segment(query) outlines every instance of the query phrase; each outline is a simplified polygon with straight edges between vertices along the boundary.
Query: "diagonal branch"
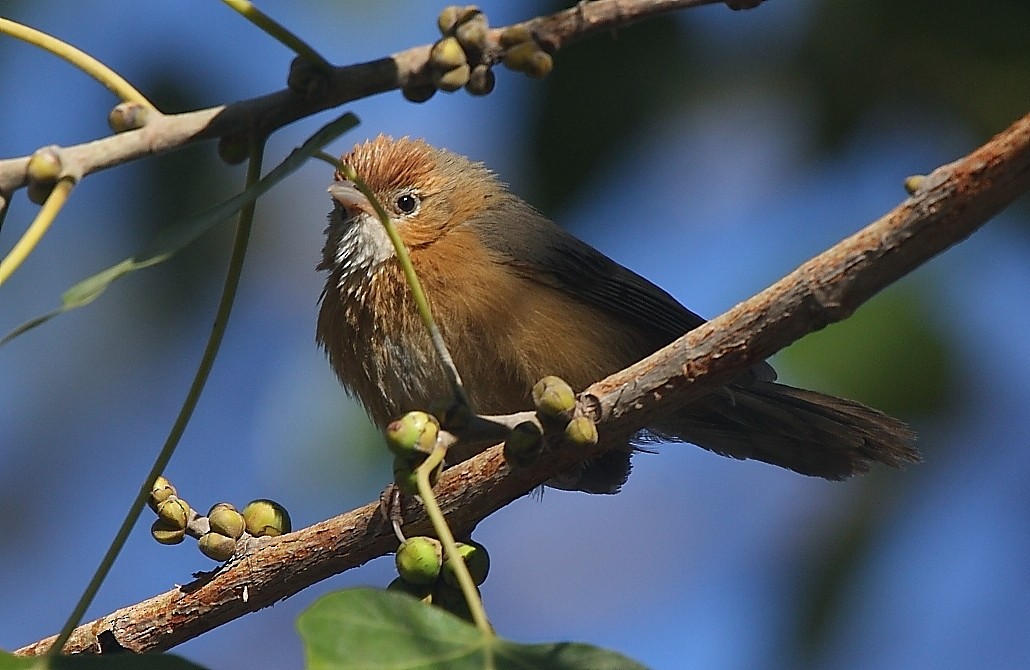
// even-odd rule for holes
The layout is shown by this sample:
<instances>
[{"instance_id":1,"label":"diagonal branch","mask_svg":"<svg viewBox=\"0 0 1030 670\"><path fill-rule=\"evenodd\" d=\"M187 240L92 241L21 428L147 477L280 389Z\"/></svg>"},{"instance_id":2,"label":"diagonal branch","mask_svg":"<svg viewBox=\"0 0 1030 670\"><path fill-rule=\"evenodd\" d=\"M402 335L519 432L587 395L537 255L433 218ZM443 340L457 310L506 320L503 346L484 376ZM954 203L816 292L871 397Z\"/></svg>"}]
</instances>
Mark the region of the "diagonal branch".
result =
<instances>
[{"instance_id":1,"label":"diagonal branch","mask_svg":"<svg viewBox=\"0 0 1030 670\"><path fill-rule=\"evenodd\" d=\"M289 88L239 102L177 114L150 113L143 128L60 149L62 164L76 167L82 176L149 156L162 154L196 142L232 135L253 133L262 137L297 120L362 98L412 85L432 84L432 73L428 63L431 44L411 48L374 61L333 68L318 85L298 86L296 91ZM720 0L595 0L551 15L534 18L519 24L529 29L543 47L554 52L579 39L625 26L656 15L707 4L720 4ZM0 160L0 209L12 192L26 185L29 156ZM505 27L490 30L485 55L492 65L499 61L502 53L498 38Z\"/></svg>"},{"instance_id":2,"label":"diagonal branch","mask_svg":"<svg viewBox=\"0 0 1030 670\"><path fill-rule=\"evenodd\" d=\"M780 281L646 359L589 387L580 397L580 409L598 420L602 440L591 450L560 449L519 470L508 469L498 446L446 471L437 486L438 501L456 535L468 533L482 519L583 459L622 441L655 417L700 397L808 333L845 318L875 293L965 238L1030 189L1030 113L974 152L927 175L916 192L885 216L806 263ZM103 639L134 651L165 650L249 612L264 608L321 580L395 550L397 542L374 502L361 508L285 536L254 541L226 566L186 585L98 619L75 630L66 652L98 652ZM431 527L417 504L411 502L404 512L408 534L427 533ZM17 653L34 654L46 650L52 638L23 647Z\"/></svg>"}]
</instances>

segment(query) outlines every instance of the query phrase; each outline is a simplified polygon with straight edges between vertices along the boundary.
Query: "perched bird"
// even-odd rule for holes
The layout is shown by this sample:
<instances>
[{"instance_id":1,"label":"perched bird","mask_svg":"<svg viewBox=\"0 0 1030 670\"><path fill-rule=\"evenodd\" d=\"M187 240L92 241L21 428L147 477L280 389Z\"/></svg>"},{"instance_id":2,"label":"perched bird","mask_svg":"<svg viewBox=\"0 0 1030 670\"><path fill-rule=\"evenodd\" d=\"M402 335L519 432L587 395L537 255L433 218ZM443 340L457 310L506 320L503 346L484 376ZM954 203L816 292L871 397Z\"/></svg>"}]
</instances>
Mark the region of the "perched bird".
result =
<instances>
[{"instance_id":1,"label":"perched bird","mask_svg":"<svg viewBox=\"0 0 1030 670\"><path fill-rule=\"evenodd\" d=\"M578 390L656 351L705 321L660 288L567 233L514 194L482 164L418 140L380 136L356 147L342 159L367 183L399 229L475 411L490 415L532 409L531 387L545 375L558 375ZM357 397L380 428L406 411L423 408L450 394L449 384L419 317L388 238L369 201L339 173L328 191L334 201L319 269L328 272L317 322L317 338L343 385ZM867 470L871 461L896 466L918 460L913 433L900 421L859 403L776 383L774 370L764 362L727 386L648 427L650 436L689 442L722 455L762 461L808 475L838 480ZM630 472L631 442L549 482L554 486L596 493L616 493ZM452 463L474 455L459 451L447 455Z\"/></svg>"}]
</instances>

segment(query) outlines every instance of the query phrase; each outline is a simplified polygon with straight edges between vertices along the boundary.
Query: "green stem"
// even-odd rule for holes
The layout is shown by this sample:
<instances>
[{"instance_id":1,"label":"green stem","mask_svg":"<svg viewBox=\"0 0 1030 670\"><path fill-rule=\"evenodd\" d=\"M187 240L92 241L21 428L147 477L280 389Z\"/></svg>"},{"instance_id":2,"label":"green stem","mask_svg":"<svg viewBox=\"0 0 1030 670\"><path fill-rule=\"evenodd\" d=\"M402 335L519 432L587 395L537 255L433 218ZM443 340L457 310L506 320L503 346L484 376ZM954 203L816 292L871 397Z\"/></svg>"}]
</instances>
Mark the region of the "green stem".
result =
<instances>
[{"instance_id":1,"label":"green stem","mask_svg":"<svg viewBox=\"0 0 1030 670\"><path fill-rule=\"evenodd\" d=\"M470 403L453 360L434 319L427 299L411 262L410 255L396 228L383 207L372 191L351 166L345 164L323 151L312 155L335 166L340 173L355 185L358 190L369 200L382 224L394 248L398 262L409 286L419 315L430 336L434 348L447 374L454 398L468 407L472 407Z\"/></svg>"},{"instance_id":2,"label":"green stem","mask_svg":"<svg viewBox=\"0 0 1030 670\"><path fill-rule=\"evenodd\" d=\"M122 77L99 61L82 51L50 35L0 16L0 32L37 46L63 59L104 85L122 100L137 103L151 110L157 111L153 104Z\"/></svg>"},{"instance_id":3,"label":"green stem","mask_svg":"<svg viewBox=\"0 0 1030 670\"><path fill-rule=\"evenodd\" d=\"M419 314L430 335L433 344L448 375L454 397L466 406L470 405L454 363L432 315L430 307L413 266L407 248L385 210L372 191L351 166L345 164L326 153L322 152L312 155L331 164L368 199L385 229L396 253L397 259L411 291ZM428 516L454 570L476 626L487 635L495 635L466 564L458 555L456 543L444 516L435 498L429 479L430 473L442 462L447 450L439 441L433 451L416 470L417 487Z\"/></svg>"},{"instance_id":4,"label":"green stem","mask_svg":"<svg viewBox=\"0 0 1030 670\"><path fill-rule=\"evenodd\" d=\"M45 234L67 201L76 183L75 179L71 177L62 177L56 184L32 222L21 237L10 251L0 262L0 286L4 283L20 266L32 252ZM0 212L0 223L2 223L2 212Z\"/></svg>"},{"instance_id":5,"label":"green stem","mask_svg":"<svg viewBox=\"0 0 1030 670\"><path fill-rule=\"evenodd\" d=\"M437 502L429 480L430 473L442 462L447 449L438 445L422 464L416 469L416 478L418 491L435 532L443 546L446 558L454 571L473 618L473 622L485 635L494 636L494 631L488 619L483 604L467 566L458 554L456 542L443 513Z\"/></svg>"},{"instance_id":6,"label":"green stem","mask_svg":"<svg viewBox=\"0 0 1030 670\"><path fill-rule=\"evenodd\" d=\"M240 209L232 253L212 329L192 383L173 426L144 483L132 504L115 537L92 578L54 643L47 651L48 656L56 656L66 644L105 580L140 516L155 481L165 470L192 415L207 380L224 335L239 283L253 222L256 201L251 201ZM246 179L248 188L260 178L264 142L255 142L251 149L251 156Z\"/></svg>"},{"instance_id":7,"label":"green stem","mask_svg":"<svg viewBox=\"0 0 1030 670\"><path fill-rule=\"evenodd\" d=\"M222 0L226 4L260 28L265 32L304 59L326 72L332 70L332 65L303 40L263 12L247 0Z\"/></svg>"}]
</instances>

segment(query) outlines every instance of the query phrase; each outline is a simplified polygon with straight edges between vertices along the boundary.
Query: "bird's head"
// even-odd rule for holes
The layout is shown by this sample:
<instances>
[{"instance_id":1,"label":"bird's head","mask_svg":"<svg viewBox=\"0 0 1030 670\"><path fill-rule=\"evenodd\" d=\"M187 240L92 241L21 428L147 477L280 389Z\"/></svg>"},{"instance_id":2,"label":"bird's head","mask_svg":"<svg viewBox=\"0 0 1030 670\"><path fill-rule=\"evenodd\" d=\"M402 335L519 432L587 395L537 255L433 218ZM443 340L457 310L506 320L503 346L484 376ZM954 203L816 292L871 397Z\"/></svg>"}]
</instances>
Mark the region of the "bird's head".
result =
<instances>
[{"instance_id":1,"label":"bird's head","mask_svg":"<svg viewBox=\"0 0 1030 670\"><path fill-rule=\"evenodd\" d=\"M413 251L439 242L453 229L476 220L504 191L504 187L485 166L453 153L410 138L395 139L381 135L355 147L342 158L368 186L396 227L402 240ZM350 181L338 173L328 190L334 202L327 231L327 240L320 269L367 272L394 256L394 250L372 204Z\"/></svg>"}]
</instances>

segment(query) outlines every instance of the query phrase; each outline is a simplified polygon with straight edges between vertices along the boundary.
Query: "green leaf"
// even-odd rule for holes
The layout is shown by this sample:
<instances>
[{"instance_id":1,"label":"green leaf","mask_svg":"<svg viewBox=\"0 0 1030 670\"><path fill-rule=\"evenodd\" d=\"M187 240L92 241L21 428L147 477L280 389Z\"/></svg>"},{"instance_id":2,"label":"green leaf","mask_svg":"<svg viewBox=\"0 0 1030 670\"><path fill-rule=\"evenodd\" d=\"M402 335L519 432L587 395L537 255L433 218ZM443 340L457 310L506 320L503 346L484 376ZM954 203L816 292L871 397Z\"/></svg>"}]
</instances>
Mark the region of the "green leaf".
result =
<instances>
[{"instance_id":1,"label":"green leaf","mask_svg":"<svg viewBox=\"0 0 1030 670\"><path fill-rule=\"evenodd\" d=\"M372 589L350 589L329 594L321 598L299 617L298 628L305 644L308 670L446 669L543 670L559 669L622 670L643 669L641 665L617 653L577 643L519 644L486 634L464 621L436 607L426 605L405 594Z\"/></svg>"},{"instance_id":2,"label":"green leaf","mask_svg":"<svg viewBox=\"0 0 1030 670\"><path fill-rule=\"evenodd\" d=\"M101 656L91 655L60 656L50 659L35 657L16 656L0 650L0 670L137 670L204 670L204 668L178 656L163 654L140 654L124 653Z\"/></svg>"},{"instance_id":3,"label":"green leaf","mask_svg":"<svg viewBox=\"0 0 1030 670\"><path fill-rule=\"evenodd\" d=\"M127 274L165 261L220 223L230 218L244 206L255 200L301 166L314 153L360 122L353 113L347 113L320 129L270 172L246 190L181 222L163 229L146 245L134 255L74 285L63 294L61 307L35 318L17 327L0 340L0 346L60 314L88 304L101 295L113 282Z\"/></svg>"}]
</instances>

